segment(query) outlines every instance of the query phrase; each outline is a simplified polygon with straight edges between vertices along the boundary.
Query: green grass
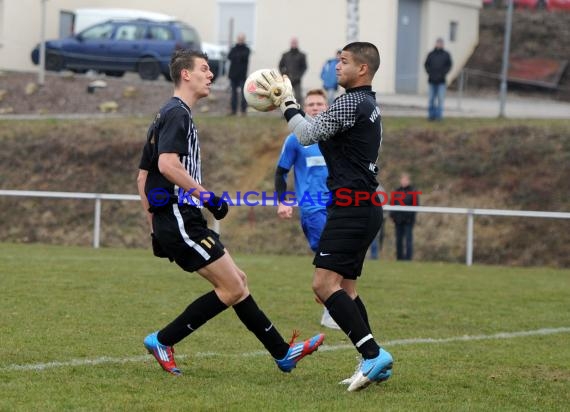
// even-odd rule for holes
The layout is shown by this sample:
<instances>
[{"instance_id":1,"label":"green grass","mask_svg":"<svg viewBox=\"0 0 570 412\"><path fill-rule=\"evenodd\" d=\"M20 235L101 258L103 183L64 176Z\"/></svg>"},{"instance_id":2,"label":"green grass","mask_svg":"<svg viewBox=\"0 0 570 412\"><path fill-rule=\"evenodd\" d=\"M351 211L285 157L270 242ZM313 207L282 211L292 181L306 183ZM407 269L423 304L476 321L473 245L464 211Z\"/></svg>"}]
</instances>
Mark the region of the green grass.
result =
<instances>
[{"instance_id":1,"label":"green grass","mask_svg":"<svg viewBox=\"0 0 570 412\"><path fill-rule=\"evenodd\" d=\"M393 379L359 393L349 393L336 382L351 374L356 363L354 349L341 347L349 342L341 332L327 330L326 346L334 350L320 351L305 360L290 374L280 373L258 342L238 321L232 310L226 311L177 346L178 364L185 374L177 379L161 371L150 355L144 357L143 337L172 319L193 299L210 289L196 274L188 274L143 250L73 248L53 246L0 244L0 287L2 291L0 333L0 410L46 411L78 410L291 411L340 411L383 410L416 411L565 410L570 403L570 332L549 335L433 343L396 342L402 339L427 338L439 339L553 328L570 327L570 271L545 268L515 268L428 263L368 262L359 288L369 311L376 336L396 358ZM306 337L320 330L320 308L314 302L310 284L312 269L310 256L236 256L237 263L247 272L255 298L286 338L295 327ZM104 356L131 361L69 366L49 367L42 370L18 369L13 365L31 365L51 362L96 359Z\"/></svg>"}]
</instances>

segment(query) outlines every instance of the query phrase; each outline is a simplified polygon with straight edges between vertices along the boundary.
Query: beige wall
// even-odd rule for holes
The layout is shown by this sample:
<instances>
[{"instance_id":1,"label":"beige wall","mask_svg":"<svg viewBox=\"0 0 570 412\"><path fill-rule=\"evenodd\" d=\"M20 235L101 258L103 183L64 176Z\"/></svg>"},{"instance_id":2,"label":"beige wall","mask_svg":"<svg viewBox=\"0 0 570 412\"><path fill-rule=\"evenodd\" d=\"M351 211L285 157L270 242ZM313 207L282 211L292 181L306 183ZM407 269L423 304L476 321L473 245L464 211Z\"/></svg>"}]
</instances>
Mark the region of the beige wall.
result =
<instances>
[{"instance_id":1,"label":"beige wall","mask_svg":"<svg viewBox=\"0 0 570 412\"><path fill-rule=\"evenodd\" d=\"M421 72L419 86L421 92L427 92L427 75L422 67L427 55L434 47L436 39L440 37L444 39L446 49L451 55L453 62L453 67L447 79L449 83L457 76L479 42L479 9L482 3L478 0L458 0L454 2L447 0L430 0L424 4L422 39L421 50L425 51L421 59ZM451 20L458 22L457 40L452 43L449 38L449 28Z\"/></svg>"},{"instance_id":2,"label":"beige wall","mask_svg":"<svg viewBox=\"0 0 570 412\"><path fill-rule=\"evenodd\" d=\"M308 70L303 80L303 85L305 89L321 86L320 71L324 62L334 56L335 50L346 45L346 0L313 1L301 0L289 0L284 11L280 0L263 0L258 3L257 41L251 63L252 68L272 67L277 65L282 53L289 49L289 43L292 36L298 37L300 49L307 54ZM397 0L360 0L360 40L374 43L379 49L382 63L373 85L376 90L393 92L395 79L395 50L396 44ZM288 25L276 24L275 10L279 10L280 21L288 21ZM303 22L299 18L299 10L307 17Z\"/></svg>"},{"instance_id":3,"label":"beige wall","mask_svg":"<svg viewBox=\"0 0 570 412\"><path fill-rule=\"evenodd\" d=\"M303 80L304 88L321 87L320 72L323 63L346 44L346 0L289 0L285 3L281 0L256 0L255 40L250 66L251 70L276 66L282 53L287 50L292 36L298 36L300 49L308 55L308 71ZM153 0L47 0L46 5L47 16L46 39L53 39L58 37L60 10L95 7L119 7L152 11L172 15L194 26L201 35L203 41L218 43L218 0L172 0L160 2ZM418 66L421 92L425 90L426 80L422 63L438 35L447 39L450 20L459 21L458 43L445 43L454 60L453 77L459 68L467 59L478 41L478 15L481 0L423 0L423 12L420 50L425 54L419 57L422 65ZM0 70L38 70L30 61L30 52L40 39L41 0L0 0L4 7L0 17L4 16L3 34L0 38ZM395 88L398 0L360 0L360 40L370 41L379 47L381 58L381 66L373 85L379 93L393 93Z\"/></svg>"}]
</instances>

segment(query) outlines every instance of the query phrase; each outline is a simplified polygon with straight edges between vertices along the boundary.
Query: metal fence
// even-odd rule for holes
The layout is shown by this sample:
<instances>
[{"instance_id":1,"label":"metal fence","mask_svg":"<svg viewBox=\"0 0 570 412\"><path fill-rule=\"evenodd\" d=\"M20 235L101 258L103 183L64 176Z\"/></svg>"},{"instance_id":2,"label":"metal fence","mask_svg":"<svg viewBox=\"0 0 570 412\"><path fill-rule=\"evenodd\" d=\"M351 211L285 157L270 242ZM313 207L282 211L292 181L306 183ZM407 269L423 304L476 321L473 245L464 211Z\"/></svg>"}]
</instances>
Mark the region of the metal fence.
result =
<instances>
[{"instance_id":1,"label":"metal fence","mask_svg":"<svg viewBox=\"0 0 570 412\"><path fill-rule=\"evenodd\" d=\"M471 266L473 262L474 236L474 216L480 216L526 217L535 218L564 219L570 219L570 212L564 212L527 211L513 210L467 208L445 207L413 206L395 206L385 205L383 210L413 211L421 213L429 213L452 214L466 215L467 219L466 252L466 265ZM101 220L101 202L104 200L112 201L116 200L125 201L140 201L140 195L69 192L35 191L13 190L0 190L0 196L49 198L72 199L85 199L94 200L93 248L99 248L100 244ZM220 232L220 222L215 220L213 230ZM240 202L233 201L234 205Z\"/></svg>"}]
</instances>

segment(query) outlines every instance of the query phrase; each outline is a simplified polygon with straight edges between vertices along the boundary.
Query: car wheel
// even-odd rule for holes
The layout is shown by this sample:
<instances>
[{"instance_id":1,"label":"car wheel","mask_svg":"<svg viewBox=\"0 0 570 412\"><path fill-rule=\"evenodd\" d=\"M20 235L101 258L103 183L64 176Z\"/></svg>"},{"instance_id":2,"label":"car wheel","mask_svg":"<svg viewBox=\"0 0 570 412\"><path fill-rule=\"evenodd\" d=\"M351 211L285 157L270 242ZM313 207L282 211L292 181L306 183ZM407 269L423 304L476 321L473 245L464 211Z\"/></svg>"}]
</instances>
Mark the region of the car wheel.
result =
<instances>
[{"instance_id":1,"label":"car wheel","mask_svg":"<svg viewBox=\"0 0 570 412\"><path fill-rule=\"evenodd\" d=\"M64 62L63 58L59 53L51 51L47 51L46 54L45 66L46 70L53 71L61 71L64 67Z\"/></svg>"},{"instance_id":2,"label":"car wheel","mask_svg":"<svg viewBox=\"0 0 570 412\"><path fill-rule=\"evenodd\" d=\"M138 72L141 79L148 80L155 80L159 77L160 73L160 68L159 63L155 59L150 57L146 57L141 59L138 64Z\"/></svg>"}]
</instances>

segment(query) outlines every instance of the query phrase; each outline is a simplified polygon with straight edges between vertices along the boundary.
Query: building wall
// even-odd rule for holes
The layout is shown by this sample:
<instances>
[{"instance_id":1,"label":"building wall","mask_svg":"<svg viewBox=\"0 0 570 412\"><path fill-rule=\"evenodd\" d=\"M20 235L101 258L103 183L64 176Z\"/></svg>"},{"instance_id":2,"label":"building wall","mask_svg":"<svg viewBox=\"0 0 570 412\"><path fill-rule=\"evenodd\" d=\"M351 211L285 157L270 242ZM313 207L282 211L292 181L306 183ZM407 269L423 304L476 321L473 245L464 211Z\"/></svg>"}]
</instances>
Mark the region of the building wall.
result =
<instances>
[{"instance_id":1,"label":"building wall","mask_svg":"<svg viewBox=\"0 0 570 412\"><path fill-rule=\"evenodd\" d=\"M252 69L277 66L282 53L288 50L291 37L296 36L299 40L299 48L307 54L308 70L303 80L304 89L321 86L320 71L324 62L335 55L336 50L345 46L347 26L346 21L347 8L345 0L323 1L289 0L287 3L288 7L283 10L280 0L264 0L258 4L257 40L251 62ZM360 40L372 42L379 48L382 63L374 83L375 90L392 92L395 78L395 60L389 56L395 56L396 26L397 0L360 0ZM275 10L279 10L279 21L287 21L286 26L276 21ZM306 18L300 20L300 10Z\"/></svg>"},{"instance_id":2,"label":"building wall","mask_svg":"<svg viewBox=\"0 0 570 412\"><path fill-rule=\"evenodd\" d=\"M154 0L50 0L46 2L46 40L57 38L59 31L59 14L61 10L72 11L79 8L115 7L152 11L172 15L194 26L204 41L215 43L227 41L218 38L219 28L218 16L220 3L237 2L254 3L256 8L256 23L252 57L250 63L250 70L277 66L281 54L288 50L291 37L298 36L300 49L308 55L308 71L303 80L304 88L321 87L320 70L325 60L334 56L336 50L346 45L346 20L347 8L345 0L289 0L284 4L282 0L172 0L158 3ZM460 67L468 58L478 41L478 15L482 0L417 0L423 3L422 32L420 49L427 54L438 36L448 39L449 21L454 20L459 22L458 40L454 43L445 42L454 60L454 67L450 79L454 77ZM0 65L1 70L38 70L30 61L30 51L40 41L41 0L0 0ZM370 41L379 47L381 58L381 66L373 85L379 93L393 93L395 89L395 66L398 5L398 0L360 0L360 40ZM425 91L426 78L423 67L418 67L421 91ZM423 63L425 55L418 59Z\"/></svg>"},{"instance_id":3,"label":"building wall","mask_svg":"<svg viewBox=\"0 0 570 412\"><path fill-rule=\"evenodd\" d=\"M453 66L447 78L448 83L458 76L461 69L466 63L479 41L479 12L481 5L480 0L459 0L454 2L447 0L431 0L424 3L422 42L421 48L425 54L421 57L420 92L426 92L428 88L427 77L423 65L427 54L433 49L438 36L444 40L444 47L451 55L453 62ZM458 23L456 41L450 41L450 24L453 20Z\"/></svg>"}]
</instances>

